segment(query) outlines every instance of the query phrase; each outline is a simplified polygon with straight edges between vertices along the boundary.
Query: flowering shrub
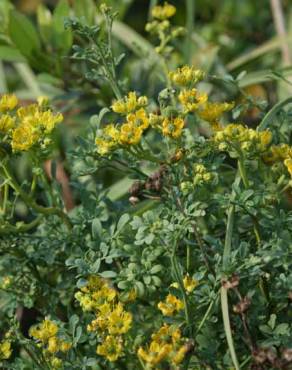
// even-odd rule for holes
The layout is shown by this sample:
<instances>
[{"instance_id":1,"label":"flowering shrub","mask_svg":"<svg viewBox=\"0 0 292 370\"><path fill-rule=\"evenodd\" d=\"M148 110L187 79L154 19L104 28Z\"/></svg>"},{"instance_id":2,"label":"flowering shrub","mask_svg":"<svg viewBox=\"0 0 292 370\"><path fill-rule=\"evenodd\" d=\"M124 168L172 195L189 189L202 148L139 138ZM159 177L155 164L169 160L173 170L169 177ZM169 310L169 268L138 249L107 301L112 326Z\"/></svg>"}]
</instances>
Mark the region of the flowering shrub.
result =
<instances>
[{"instance_id":1,"label":"flowering shrub","mask_svg":"<svg viewBox=\"0 0 292 370\"><path fill-rule=\"evenodd\" d=\"M99 29L75 18L66 20L66 26L72 28L82 46L74 46L74 58L81 61L90 73L104 79L112 89L115 96L111 104L91 119L85 136L77 142L74 151L68 154L71 177L77 204L70 212L66 211L53 162L49 177L41 162L53 156L56 143L56 133L63 118L45 97L40 97L37 103L23 106L14 95L3 95L0 101L0 200L2 339L0 343L1 367L9 369L274 369L288 369L292 367L291 324L291 228L292 214L289 196L292 182L291 113L287 108L290 98L278 104L263 116L257 127L250 127L239 119L232 121L240 104L232 100L222 101L208 92L207 87L215 78L192 66L169 69L167 59L173 52L172 44L183 33L169 22L176 8L168 3L152 8L153 19L145 28L160 39L156 52L164 71L160 91L150 96L126 90L125 86L116 76L118 61L111 48L111 28L115 16L105 4L100 10L105 20L107 41L99 42ZM128 175L128 196L118 200L111 199L106 188L96 185L92 175L106 168ZM15 175L14 164L26 156L33 170L24 183ZM17 206L25 210L25 221L17 218ZM28 312L33 313L32 320L25 321Z\"/></svg>"}]
</instances>

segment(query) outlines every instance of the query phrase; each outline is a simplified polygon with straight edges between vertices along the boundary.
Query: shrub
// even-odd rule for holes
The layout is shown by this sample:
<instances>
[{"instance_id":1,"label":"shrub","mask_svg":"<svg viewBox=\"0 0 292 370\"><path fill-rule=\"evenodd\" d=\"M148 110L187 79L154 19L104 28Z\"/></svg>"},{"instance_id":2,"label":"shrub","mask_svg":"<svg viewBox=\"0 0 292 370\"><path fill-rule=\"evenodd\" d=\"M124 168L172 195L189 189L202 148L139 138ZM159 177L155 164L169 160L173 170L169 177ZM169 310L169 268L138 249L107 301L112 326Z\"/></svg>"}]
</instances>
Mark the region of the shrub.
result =
<instances>
[{"instance_id":1,"label":"shrub","mask_svg":"<svg viewBox=\"0 0 292 370\"><path fill-rule=\"evenodd\" d=\"M65 21L78 36L81 46L74 45L74 57L86 65L87 75L92 79L103 78L113 90L116 99L91 119L86 135L77 141L74 151L69 153L72 184L79 204L67 213L53 160L49 179L43 168L43 161L52 156L56 131L63 118L44 97L29 106L22 106L14 95L3 95L0 102L1 208L1 291L3 339L0 344L0 357L3 368L18 369L254 369L289 369L292 363L291 334L291 207L289 198L292 172L292 150L289 145L291 112L285 108L291 98L276 104L254 129L235 119L245 106L237 102L219 100L208 93L207 85L214 82L215 78L192 66L186 65L168 71L167 59L175 53L172 44L182 33L182 29L174 27L170 21L176 9L167 3L153 9L153 18L146 29L158 37L156 56L164 71L162 86L158 93L147 97L135 91L126 91L123 83L117 77L116 70L121 58L116 58L111 47L111 29L114 18L110 8L102 5L101 12L105 18L106 32L75 18ZM104 187L95 184L90 175L105 168L128 175L128 180L118 185L129 189L129 196L115 201ZM25 156L29 159L32 169L30 179L21 184L14 172L14 164ZM16 219L16 207L21 207L27 214L25 222ZM239 80L220 79L235 86Z\"/></svg>"}]
</instances>

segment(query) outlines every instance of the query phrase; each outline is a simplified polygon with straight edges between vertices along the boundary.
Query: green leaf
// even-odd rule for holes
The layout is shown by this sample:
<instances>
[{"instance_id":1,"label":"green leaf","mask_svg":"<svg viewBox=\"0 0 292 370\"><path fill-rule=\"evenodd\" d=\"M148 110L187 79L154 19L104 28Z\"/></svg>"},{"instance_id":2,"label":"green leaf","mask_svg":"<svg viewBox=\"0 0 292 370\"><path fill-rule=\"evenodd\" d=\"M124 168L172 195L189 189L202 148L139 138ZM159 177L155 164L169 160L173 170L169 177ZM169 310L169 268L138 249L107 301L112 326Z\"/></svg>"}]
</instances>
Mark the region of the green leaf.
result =
<instances>
[{"instance_id":1,"label":"green leaf","mask_svg":"<svg viewBox=\"0 0 292 370\"><path fill-rule=\"evenodd\" d=\"M65 18L69 16L70 12L70 7L67 0L60 0L55 10L53 16L53 32L54 43L56 47L60 51L64 53L68 52L71 48L73 39L72 32L69 28L65 30L64 25Z\"/></svg>"},{"instance_id":2,"label":"green leaf","mask_svg":"<svg viewBox=\"0 0 292 370\"><path fill-rule=\"evenodd\" d=\"M115 278L117 275L117 273L113 271L105 271L99 274L99 275L104 278Z\"/></svg>"},{"instance_id":3,"label":"green leaf","mask_svg":"<svg viewBox=\"0 0 292 370\"><path fill-rule=\"evenodd\" d=\"M145 294L145 288L143 283L138 281L136 283L135 281L135 286L137 290L138 295L141 297Z\"/></svg>"},{"instance_id":4,"label":"green leaf","mask_svg":"<svg viewBox=\"0 0 292 370\"><path fill-rule=\"evenodd\" d=\"M100 238L102 234L102 226L100 220L97 218L95 218L92 222L92 236L95 238Z\"/></svg>"},{"instance_id":5,"label":"green leaf","mask_svg":"<svg viewBox=\"0 0 292 370\"><path fill-rule=\"evenodd\" d=\"M275 327L277 316L274 314L273 313L270 317L270 319L268 323L269 327L272 329L276 328Z\"/></svg>"},{"instance_id":6,"label":"green leaf","mask_svg":"<svg viewBox=\"0 0 292 370\"><path fill-rule=\"evenodd\" d=\"M39 31L42 38L45 43L50 43L51 41L52 36L53 32L52 25L52 15L48 8L46 7L42 4L40 4L37 9L37 18Z\"/></svg>"},{"instance_id":7,"label":"green leaf","mask_svg":"<svg viewBox=\"0 0 292 370\"><path fill-rule=\"evenodd\" d=\"M287 323L281 323L283 324L279 324L276 328L274 332L277 335L289 335L290 331L289 328L289 324Z\"/></svg>"},{"instance_id":8,"label":"green leaf","mask_svg":"<svg viewBox=\"0 0 292 370\"><path fill-rule=\"evenodd\" d=\"M163 267L163 266L158 264L158 265L153 266L150 271L151 274L155 274L161 271L162 271Z\"/></svg>"},{"instance_id":9,"label":"green leaf","mask_svg":"<svg viewBox=\"0 0 292 370\"><path fill-rule=\"evenodd\" d=\"M123 214L120 218L117 225L117 229L116 234L120 232L129 221L130 220L130 216L126 213L127 214Z\"/></svg>"},{"instance_id":10,"label":"green leaf","mask_svg":"<svg viewBox=\"0 0 292 370\"><path fill-rule=\"evenodd\" d=\"M26 60L19 50L13 47L1 45L0 48L0 60L11 62L25 62Z\"/></svg>"},{"instance_id":11,"label":"green leaf","mask_svg":"<svg viewBox=\"0 0 292 370\"><path fill-rule=\"evenodd\" d=\"M78 316L74 314L74 315L71 316L69 322L69 326L71 329L73 335L74 337L75 330L77 325L79 321L79 317Z\"/></svg>"},{"instance_id":12,"label":"green leaf","mask_svg":"<svg viewBox=\"0 0 292 370\"><path fill-rule=\"evenodd\" d=\"M31 57L33 53L40 50L40 40L37 32L35 28L29 19L25 16L15 10L10 11L9 28L9 35L11 39L16 46L23 55L27 57Z\"/></svg>"},{"instance_id":13,"label":"green leaf","mask_svg":"<svg viewBox=\"0 0 292 370\"><path fill-rule=\"evenodd\" d=\"M86 23L89 25L93 24L93 22L95 14L96 7L93 1L91 0L74 0L73 3L73 7L75 14L78 18L80 18L84 17L86 19Z\"/></svg>"}]
</instances>

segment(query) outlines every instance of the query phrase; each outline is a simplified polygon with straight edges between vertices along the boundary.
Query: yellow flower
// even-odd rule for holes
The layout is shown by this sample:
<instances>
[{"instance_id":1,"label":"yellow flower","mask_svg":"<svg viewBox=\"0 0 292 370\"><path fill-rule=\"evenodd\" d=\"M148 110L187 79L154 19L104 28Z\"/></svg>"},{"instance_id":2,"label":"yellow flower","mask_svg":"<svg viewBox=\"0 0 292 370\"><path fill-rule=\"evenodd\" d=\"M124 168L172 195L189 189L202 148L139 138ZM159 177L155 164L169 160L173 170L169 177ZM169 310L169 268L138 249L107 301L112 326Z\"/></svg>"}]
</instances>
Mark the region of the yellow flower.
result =
<instances>
[{"instance_id":1,"label":"yellow flower","mask_svg":"<svg viewBox=\"0 0 292 370\"><path fill-rule=\"evenodd\" d=\"M67 352L71 349L72 345L71 343L63 341L60 341L60 343L59 347L61 352Z\"/></svg>"},{"instance_id":2,"label":"yellow flower","mask_svg":"<svg viewBox=\"0 0 292 370\"><path fill-rule=\"evenodd\" d=\"M215 123L219 120L223 113L230 110L234 107L234 103L217 103L207 102L203 105L202 109L197 112L200 118L211 123Z\"/></svg>"},{"instance_id":3,"label":"yellow flower","mask_svg":"<svg viewBox=\"0 0 292 370\"><path fill-rule=\"evenodd\" d=\"M19 108L16 113L19 119L24 120L28 117L34 116L39 110L39 106L36 104L32 104L30 105L24 106Z\"/></svg>"},{"instance_id":4,"label":"yellow flower","mask_svg":"<svg viewBox=\"0 0 292 370\"><path fill-rule=\"evenodd\" d=\"M5 340L0 343L0 360L6 360L11 356L12 352L11 345L10 341Z\"/></svg>"},{"instance_id":5,"label":"yellow flower","mask_svg":"<svg viewBox=\"0 0 292 370\"><path fill-rule=\"evenodd\" d=\"M183 345L175 352L171 358L171 362L176 365L179 365L183 360L185 356L185 355L188 351L188 347L187 345Z\"/></svg>"},{"instance_id":6,"label":"yellow flower","mask_svg":"<svg viewBox=\"0 0 292 370\"><path fill-rule=\"evenodd\" d=\"M176 139L181 136L183 127L184 127L184 120L181 118L178 117L174 119L165 118L163 122L162 123L162 132L164 136L167 136Z\"/></svg>"},{"instance_id":7,"label":"yellow flower","mask_svg":"<svg viewBox=\"0 0 292 370\"><path fill-rule=\"evenodd\" d=\"M208 96L206 93L200 93L194 88L190 90L185 90L181 91L178 98L185 110L185 112L194 112L203 104L207 102Z\"/></svg>"},{"instance_id":8,"label":"yellow flower","mask_svg":"<svg viewBox=\"0 0 292 370\"><path fill-rule=\"evenodd\" d=\"M173 295L169 294L166 298L166 301L164 302L159 302L158 304L158 308L163 312L161 313L165 316L173 316L174 313L179 311L183 309L184 307L184 305L182 301Z\"/></svg>"},{"instance_id":9,"label":"yellow flower","mask_svg":"<svg viewBox=\"0 0 292 370\"><path fill-rule=\"evenodd\" d=\"M186 86L195 84L203 79L205 75L203 71L194 68L186 65L180 68L179 68L175 71L170 72L169 75L170 79L176 84L182 86Z\"/></svg>"},{"instance_id":10,"label":"yellow flower","mask_svg":"<svg viewBox=\"0 0 292 370\"><path fill-rule=\"evenodd\" d=\"M97 354L103 356L108 360L112 362L116 361L122 354L122 342L121 338L113 336L106 336L106 337L102 344L97 346L97 351L96 349Z\"/></svg>"},{"instance_id":11,"label":"yellow flower","mask_svg":"<svg viewBox=\"0 0 292 370\"><path fill-rule=\"evenodd\" d=\"M129 331L132 321L132 314L123 310L123 306L120 302L118 304L114 310L109 314L108 319L108 328L109 334L123 334Z\"/></svg>"},{"instance_id":12,"label":"yellow flower","mask_svg":"<svg viewBox=\"0 0 292 370\"><path fill-rule=\"evenodd\" d=\"M114 124L110 124L106 126L103 131L105 135L109 137L113 142L117 142L119 138L119 130L116 128Z\"/></svg>"},{"instance_id":13,"label":"yellow flower","mask_svg":"<svg viewBox=\"0 0 292 370\"><path fill-rule=\"evenodd\" d=\"M246 152L253 150L260 152L264 152L267 150L272 139L272 135L270 131L267 130L259 132L253 129L249 129L249 128L239 124L229 124L222 130L215 133L214 138L215 142L219 144L218 145L219 150L228 150L230 144L230 149L237 147Z\"/></svg>"},{"instance_id":14,"label":"yellow flower","mask_svg":"<svg viewBox=\"0 0 292 370\"><path fill-rule=\"evenodd\" d=\"M46 318L43 322L38 325L34 326L30 329L30 336L34 337L35 339L39 340L44 343L47 343L51 337L53 337L57 334L58 330L58 326L52 321Z\"/></svg>"},{"instance_id":15,"label":"yellow flower","mask_svg":"<svg viewBox=\"0 0 292 370\"><path fill-rule=\"evenodd\" d=\"M59 349L59 341L57 337L55 336L48 338L48 346L47 350L51 353L56 353Z\"/></svg>"},{"instance_id":16,"label":"yellow flower","mask_svg":"<svg viewBox=\"0 0 292 370\"><path fill-rule=\"evenodd\" d=\"M34 144L36 144L40 137L40 133L32 124L28 123L24 123L22 124L21 124L13 131L11 144L13 151L26 151L30 149Z\"/></svg>"},{"instance_id":17,"label":"yellow flower","mask_svg":"<svg viewBox=\"0 0 292 370\"><path fill-rule=\"evenodd\" d=\"M53 368L53 370L56 369L58 369L62 367L62 360L59 358L55 357L51 360L51 364Z\"/></svg>"},{"instance_id":18,"label":"yellow flower","mask_svg":"<svg viewBox=\"0 0 292 370\"><path fill-rule=\"evenodd\" d=\"M9 95L9 94L7 95L3 95L0 100L0 112L4 112L12 110L17 106L18 102L18 100L16 96L12 94L13 95Z\"/></svg>"},{"instance_id":19,"label":"yellow flower","mask_svg":"<svg viewBox=\"0 0 292 370\"><path fill-rule=\"evenodd\" d=\"M187 292L187 293L191 293L197 286L198 285L198 281L192 278L188 275L186 275L183 280L184 287Z\"/></svg>"},{"instance_id":20,"label":"yellow flower","mask_svg":"<svg viewBox=\"0 0 292 370\"><path fill-rule=\"evenodd\" d=\"M127 123L124 123L121 127L120 142L121 144L125 144L134 145L139 143L141 139L143 131L144 130L140 127L136 127L131 124Z\"/></svg>"},{"instance_id":21,"label":"yellow flower","mask_svg":"<svg viewBox=\"0 0 292 370\"><path fill-rule=\"evenodd\" d=\"M135 127L140 128L141 128L144 130L148 128L149 126L149 120L148 118L145 110L141 108L142 109L140 109L134 113L129 114L127 117L127 122Z\"/></svg>"},{"instance_id":22,"label":"yellow flower","mask_svg":"<svg viewBox=\"0 0 292 370\"><path fill-rule=\"evenodd\" d=\"M142 96L138 98L135 92L129 92L127 96L122 99L115 101L111 108L114 112L125 115L133 112L139 108L147 105L148 104L148 100L146 96Z\"/></svg>"},{"instance_id":23,"label":"yellow flower","mask_svg":"<svg viewBox=\"0 0 292 370\"><path fill-rule=\"evenodd\" d=\"M172 5L165 2L163 6L154 6L152 9L152 17L160 20L164 20L173 17L176 12L176 8Z\"/></svg>"},{"instance_id":24,"label":"yellow flower","mask_svg":"<svg viewBox=\"0 0 292 370\"><path fill-rule=\"evenodd\" d=\"M138 350L138 356L150 365L156 365L166 359L169 354L172 350L172 346L171 344L163 343L163 344L152 341L147 352L141 346Z\"/></svg>"},{"instance_id":25,"label":"yellow flower","mask_svg":"<svg viewBox=\"0 0 292 370\"><path fill-rule=\"evenodd\" d=\"M163 361L169 361L173 363L177 362L182 361L183 357L182 350L176 353L176 349L181 345L181 334L180 329L172 325L171 326L164 324L157 332L152 334L151 338L152 340L147 350L143 349L143 347L140 347L137 352L139 357L144 361L151 367L156 365Z\"/></svg>"},{"instance_id":26,"label":"yellow flower","mask_svg":"<svg viewBox=\"0 0 292 370\"><path fill-rule=\"evenodd\" d=\"M290 175L292 176L292 159L290 158L286 159L285 158L284 164L286 167Z\"/></svg>"},{"instance_id":27,"label":"yellow flower","mask_svg":"<svg viewBox=\"0 0 292 370\"><path fill-rule=\"evenodd\" d=\"M10 287L12 283L12 280L10 276L6 276L2 278L1 288L4 289L6 289Z\"/></svg>"},{"instance_id":28,"label":"yellow flower","mask_svg":"<svg viewBox=\"0 0 292 370\"><path fill-rule=\"evenodd\" d=\"M63 116L61 113L53 114L52 111L48 110L43 112L37 112L39 113L35 115L34 119L35 119L37 123L35 124L42 126L47 134L51 133L55 126L63 121Z\"/></svg>"},{"instance_id":29,"label":"yellow flower","mask_svg":"<svg viewBox=\"0 0 292 370\"><path fill-rule=\"evenodd\" d=\"M279 145L272 145L267 153L265 153L264 158L263 156L265 162L269 163L273 163L277 161L282 161L287 158L290 157L292 157L292 149L289 145L285 144L281 144Z\"/></svg>"},{"instance_id":30,"label":"yellow flower","mask_svg":"<svg viewBox=\"0 0 292 370\"><path fill-rule=\"evenodd\" d=\"M258 133L259 137L259 148L262 152L263 151L268 147L272 140L272 135L271 131L266 130Z\"/></svg>"},{"instance_id":31,"label":"yellow flower","mask_svg":"<svg viewBox=\"0 0 292 370\"><path fill-rule=\"evenodd\" d=\"M93 311L102 310L106 303L112 302L117 296L117 291L113 288L110 287L106 281L98 276L91 276L88 278L88 282L86 286L81 288L81 290L75 294L75 298L79 301L81 306L84 311ZM108 310L109 306L106 306L106 310Z\"/></svg>"},{"instance_id":32,"label":"yellow flower","mask_svg":"<svg viewBox=\"0 0 292 370\"><path fill-rule=\"evenodd\" d=\"M63 116L59 113L55 114L50 110L43 110L42 107L36 104L32 104L25 107L20 107L17 111L15 117L6 119L5 125L12 128L12 137L11 144L13 151L27 151L37 143L39 142L42 147L48 146L51 142L47 135L51 133L55 126L63 120ZM1 122L0 124L0 130L1 128Z\"/></svg>"},{"instance_id":33,"label":"yellow flower","mask_svg":"<svg viewBox=\"0 0 292 370\"><path fill-rule=\"evenodd\" d=\"M6 114L4 115L2 115L0 119L0 132L6 133L10 131L15 125L15 118L10 116L11 115Z\"/></svg>"},{"instance_id":34,"label":"yellow flower","mask_svg":"<svg viewBox=\"0 0 292 370\"><path fill-rule=\"evenodd\" d=\"M99 146L97 150L99 154L104 155L108 153L110 151L117 146L120 134L119 130L116 128L114 124L108 124L104 129L99 131L97 136L95 140L96 145Z\"/></svg>"}]
</instances>

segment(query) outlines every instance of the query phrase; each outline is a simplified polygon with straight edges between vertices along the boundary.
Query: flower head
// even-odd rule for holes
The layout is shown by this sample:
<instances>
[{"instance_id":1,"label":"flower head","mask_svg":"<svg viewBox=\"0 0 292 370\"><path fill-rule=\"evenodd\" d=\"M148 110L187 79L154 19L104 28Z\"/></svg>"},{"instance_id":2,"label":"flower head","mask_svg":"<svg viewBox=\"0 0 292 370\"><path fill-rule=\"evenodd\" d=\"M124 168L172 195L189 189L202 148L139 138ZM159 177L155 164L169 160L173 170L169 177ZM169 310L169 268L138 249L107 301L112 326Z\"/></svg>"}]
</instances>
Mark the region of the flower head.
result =
<instances>
[{"instance_id":1,"label":"flower head","mask_svg":"<svg viewBox=\"0 0 292 370\"><path fill-rule=\"evenodd\" d=\"M108 329L109 333L114 335L121 334L128 332L131 326L132 320L132 316L130 312L124 311L123 306L120 302L118 304L110 314L109 313L108 320Z\"/></svg>"},{"instance_id":2,"label":"flower head","mask_svg":"<svg viewBox=\"0 0 292 370\"><path fill-rule=\"evenodd\" d=\"M165 118L162 123L162 134L165 136L172 137L170 138L176 139L180 137L182 133L182 130L184 126L184 120L181 118L178 117L173 119Z\"/></svg>"},{"instance_id":3,"label":"flower head","mask_svg":"<svg viewBox=\"0 0 292 370\"><path fill-rule=\"evenodd\" d=\"M180 102L184 108L185 112L192 112L197 111L199 107L206 103L208 96L206 93L200 93L194 88L190 90L184 90L180 92L179 97L178 97Z\"/></svg>"},{"instance_id":4,"label":"flower head","mask_svg":"<svg viewBox=\"0 0 292 370\"><path fill-rule=\"evenodd\" d=\"M6 114L5 114L0 117L0 134L1 132L5 134L9 132L10 130L14 128L15 124L15 117L11 117L10 115Z\"/></svg>"},{"instance_id":5,"label":"flower head","mask_svg":"<svg viewBox=\"0 0 292 370\"><path fill-rule=\"evenodd\" d=\"M37 325L32 327L30 330L30 336L44 343L48 342L50 338L54 337L57 334L58 330L58 326L52 321L46 318L43 322Z\"/></svg>"},{"instance_id":6,"label":"flower head","mask_svg":"<svg viewBox=\"0 0 292 370\"><path fill-rule=\"evenodd\" d=\"M194 279L188 275L186 275L183 279L183 281L184 287L187 292L187 293L191 293L197 286L198 285L198 281Z\"/></svg>"},{"instance_id":7,"label":"flower head","mask_svg":"<svg viewBox=\"0 0 292 370\"><path fill-rule=\"evenodd\" d=\"M169 75L170 79L176 84L180 86L186 86L193 85L202 80L205 76L204 72L198 69L186 65L180 68L179 68L175 71L170 72Z\"/></svg>"},{"instance_id":8,"label":"flower head","mask_svg":"<svg viewBox=\"0 0 292 370\"><path fill-rule=\"evenodd\" d=\"M147 105L148 104L148 100L146 96L137 97L136 92L129 92L127 96L122 99L115 101L113 105L112 106L112 110L117 113L125 115L133 112L138 109Z\"/></svg>"},{"instance_id":9,"label":"flower head","mask_svg":"<svg viewBox=\"0 0 292 370\"><path fill-rule=\"evenodd\" d=\"M184 307L184 305L182 301L173 295L171 294L170 294L166 297L166 301L164 302L159 302L158 304L158 308L163 312L161 313L165 316L173 316L174 314L175 313L183 309Z\"/></svg>"},{"instance_id":10,"label":"flower head","mask_svg":"<svg viewBox=\"0 0 292 370\"><path fill-rule=\"evenodd\" d=\"M12 351L11 346L11 342L7 340L3 340L0 344L0 360L6 360L11 357Z\"/></svg>"},{"instance_id":11,"label":"flower head","mask_svg":"<svg viewBox=\"0 0 292 370\"><path fill-rule=\"evenodd\" d=\"M112 362L116 361L122 354L122 348L123 350L122 342L121 338L116 336L108 335L105 339L102 344L97 346L97 351L96 349L97 354L103 356L108 360Z\"/></svg>"},{"instance_id":12,"label":"flower head","mask_svg":"<svg viewBox=\"0 0 292 370\"><path fill-rule=\"evenodd\" d=\"M9 95L3 95L0 100L0 112L5 112L13 110L17 105L18 104L18 100L16 96L12 94L7 94Z\"/></svg>"},{"instance_id":13,"label":"flower head","mask_svg":"<svg viewBox=\"0 0 292 370\"><path fill-rule=\"evenodd\" d=\"M166 2L165 2L163 6L154 6L152 9L152 17L162 21L172 17L176 13L176 9L175 6L172 5Z\"/></svg>"},{"instance_id":14,"label":"flower head","mask_svg":"<svg viewBox=\"0 0 292 370\"><path fill-rule=\"evenodd\" d=\"M213 123L218 121L221 117L224 112L230 111L234 107L234 103L218 103L206 102L198 112L199 117L208 122Z\"/></svg>"}]
</instances>

